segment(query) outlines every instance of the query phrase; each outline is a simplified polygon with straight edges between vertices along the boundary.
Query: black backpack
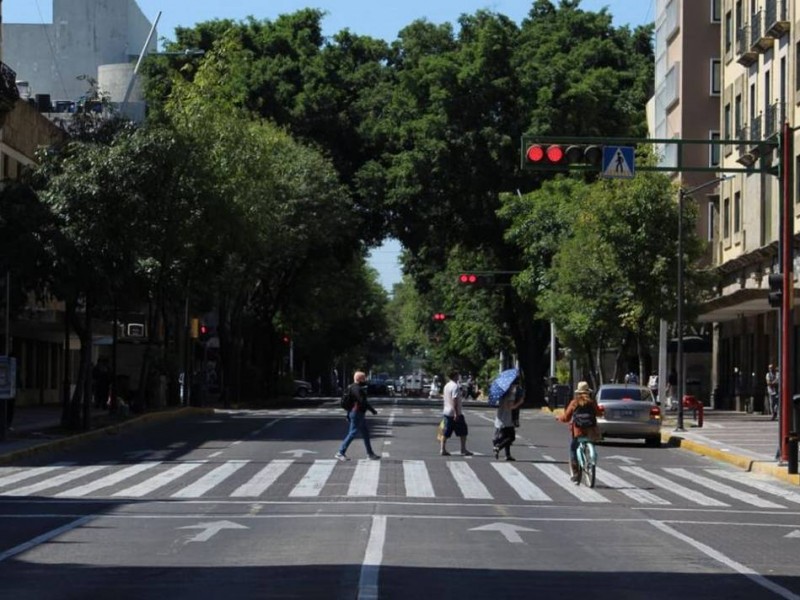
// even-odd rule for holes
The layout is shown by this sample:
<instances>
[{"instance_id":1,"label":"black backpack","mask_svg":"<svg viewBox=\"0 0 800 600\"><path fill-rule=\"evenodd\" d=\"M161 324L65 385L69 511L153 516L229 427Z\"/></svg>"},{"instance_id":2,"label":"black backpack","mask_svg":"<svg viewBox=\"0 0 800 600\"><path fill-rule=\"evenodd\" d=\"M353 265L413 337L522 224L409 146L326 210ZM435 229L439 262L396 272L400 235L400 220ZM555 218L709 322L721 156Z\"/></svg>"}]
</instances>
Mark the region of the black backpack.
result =
<instances>
[{"instance_id":1,"label":"black backpack","mask_svg":"<svg viewBox=\"0 0 800 600\"><path fill-rule=\"evenodd\" d=\"M597 423L594 403L588 403L584 405L578 405L572 415L572 423L576 426L583 429L595 426Z\"/></svg>"},{"instance_id":2,"label":"black backpack","mask_svg":"<svg viewBox=\"0 0 800 600\"><path fill-rule=\"evenodd\" d=\"M350 385L345 390L342 397L340 401L340 407L349 413L353 408L355 401Z\"/></svg>"}]
</instances>

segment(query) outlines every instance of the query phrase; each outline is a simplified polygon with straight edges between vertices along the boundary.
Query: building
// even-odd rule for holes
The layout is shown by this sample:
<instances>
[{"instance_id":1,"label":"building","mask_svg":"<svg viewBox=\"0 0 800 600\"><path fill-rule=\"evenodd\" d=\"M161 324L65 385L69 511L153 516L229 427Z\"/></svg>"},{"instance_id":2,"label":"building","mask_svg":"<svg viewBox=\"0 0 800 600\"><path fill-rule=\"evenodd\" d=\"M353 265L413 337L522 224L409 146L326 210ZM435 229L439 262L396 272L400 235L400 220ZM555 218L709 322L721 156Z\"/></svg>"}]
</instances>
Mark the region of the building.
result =
<instances>
[{"instance_id":1,"label":"building","mask_svg":"<svg viewBox=\"0 0 800 600\"><path fill-rule=\"evenodd\" d=\"M53 0L53 22L49 24L3 24L3 42L5 62L16 72L24 95L29 96L44 114L68 113L92 91L92 81L115 103L122 103L133 74L134 65L146 42L152 26L142 12L135 0ZM144 117L144 107L139 86L135 86L129 99L128 114L137 120ZM147 51L156 51L157 36L154 32Z\"/></svg>"},{"instance_id":2,"label":"building","mask_svg":"<svg viewBox=\"0 0 800 600\"><path fill-rule=\"evenodd\" d=\"M698 235L709 242L709 250L705 258L706 264L712 260L716 207L718 200L717 174L712 171L682 171L677 166L712 169L720 164L719 146L714 144L720 137L720 25L721 21L720 0L655 0L655 93L648 106L651 137L660 140L708 140L709 143L687 144L681 147L676 144L662 143L655 146L661 167L675 168L671 175L684 190L698 190L689 197L699 205ZM710 398L712 373L711 326L701 325L693 328L693 345L685 344L685 380L691 384L687 390L704 398ZM673 359L668 371L675 367L676 329L671 327L669 353Z\"/></svg>"},{"instance_id":3,"label":"building","mask_svg":"<svg viewBox=\"0 0 800 600\"><path fill-rule=\"evenodd\" d=\"M796 24L800 11L800 0L722 0L720 127L722 138L733 142L722 146L720 159L724 170L747 166L753 169L750 173L737 173L721 184L716 212L712 250L714 268L720 278L715 297L705 306L701 320L713 323L715 355L713 382L717 390L717 406L742 410L746 400L753 398L756 410L763 406L764 377L769 363L778 364L779 312L768 303L768 275L778 271L780 202L782 197L778 177L764 170L779 165L779 152L774 146L758 143L765 140L775 142L784 122L794 129L800 121L797 104L800 81L800 41ZM799 266L797 253L799 161L796 149L792 161L794 176L791 185L791 229L795 239L792 262L796 274ZM796 358L800 331L797 312L794 308L790 341ZM795 380L791 392L798 392ZM795 149L799 142L794 132Z\"/></svg>"}]
</instances>

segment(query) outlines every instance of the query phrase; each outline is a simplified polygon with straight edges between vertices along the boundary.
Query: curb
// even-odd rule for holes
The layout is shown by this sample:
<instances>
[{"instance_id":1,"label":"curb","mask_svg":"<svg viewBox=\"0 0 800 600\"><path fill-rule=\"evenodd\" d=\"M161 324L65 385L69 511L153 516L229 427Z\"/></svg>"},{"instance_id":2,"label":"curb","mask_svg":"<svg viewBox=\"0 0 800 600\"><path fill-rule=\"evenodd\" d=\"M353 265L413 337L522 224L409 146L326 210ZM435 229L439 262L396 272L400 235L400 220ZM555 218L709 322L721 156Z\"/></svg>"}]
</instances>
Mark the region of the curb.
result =
<instances>
[{"instance_id":1,"label":"curb","mask_svg":"<svg viewBox=\"0 0 800 600\"><path fill-rule=\"evenodd\" d=\"M144 414L125 421L90 431L43 442L30 447L12 451L0 455L0 464L6 463L57 449L71 446L107 435L116 434L123 430L148 423L162 421L197 414L213 414L215 408L184 407L173 410L168 410Z\"/></svg>"}]
</instances>

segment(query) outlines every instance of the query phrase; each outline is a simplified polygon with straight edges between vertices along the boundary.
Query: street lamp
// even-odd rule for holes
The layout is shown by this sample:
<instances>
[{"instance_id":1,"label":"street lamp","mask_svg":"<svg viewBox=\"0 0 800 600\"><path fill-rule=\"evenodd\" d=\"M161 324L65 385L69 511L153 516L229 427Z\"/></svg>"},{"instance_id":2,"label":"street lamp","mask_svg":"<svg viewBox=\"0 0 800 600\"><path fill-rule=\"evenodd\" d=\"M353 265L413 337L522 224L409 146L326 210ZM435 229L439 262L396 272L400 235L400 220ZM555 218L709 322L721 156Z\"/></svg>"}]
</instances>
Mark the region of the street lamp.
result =
<instances>
[{"instance_id":1,"label":"street lamp","mask_svg":"<svg viewBox=\"0 0 800 600\"><path fill-rule=\"evenodd\" d=\"M733 176L722 176L686 190L680 187L679 191L678 214L677 272L677 312L676 316L677 326L677 385L678 411L676 431L684 431L684 408L683 403L684 381L683 334L684 277L683 252L683 210L685 198L702 189L719 183L731 178Z\"/></svg>"}]
</instances>

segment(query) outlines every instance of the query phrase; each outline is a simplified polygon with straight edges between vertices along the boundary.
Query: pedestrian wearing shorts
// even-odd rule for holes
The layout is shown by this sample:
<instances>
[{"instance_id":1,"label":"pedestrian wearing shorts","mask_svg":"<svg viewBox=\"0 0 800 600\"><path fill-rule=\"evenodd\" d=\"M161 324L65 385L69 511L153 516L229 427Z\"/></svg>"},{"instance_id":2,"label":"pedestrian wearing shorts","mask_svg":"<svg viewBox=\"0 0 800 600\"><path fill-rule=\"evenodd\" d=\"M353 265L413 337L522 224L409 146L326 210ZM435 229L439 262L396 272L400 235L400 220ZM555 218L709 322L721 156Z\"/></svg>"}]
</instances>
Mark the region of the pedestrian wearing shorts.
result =
<instances>
[{"instance_id":1,"label":"pedestrian wearing shorts","mask_svg":"<svg viewBox=\"0 0 800 600\"><path fill-rule=\"evenodd\" d=\"M451 455L446 449L447 440L454 434L460 439L461 456L470 456L474 454L467 449L466 444L468 429L464 416L462 406L462 396L459 384L459 374L458 370L452 370L448 375L449 382L443 388L443 427L440 445L440 455L445 456Z\"/></svg>"}]
</instances>

